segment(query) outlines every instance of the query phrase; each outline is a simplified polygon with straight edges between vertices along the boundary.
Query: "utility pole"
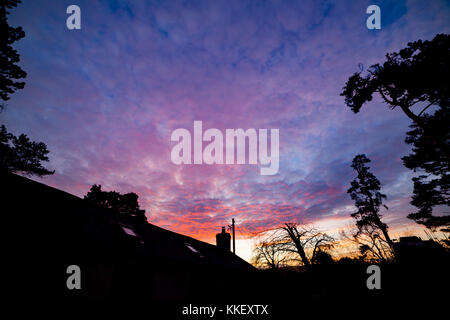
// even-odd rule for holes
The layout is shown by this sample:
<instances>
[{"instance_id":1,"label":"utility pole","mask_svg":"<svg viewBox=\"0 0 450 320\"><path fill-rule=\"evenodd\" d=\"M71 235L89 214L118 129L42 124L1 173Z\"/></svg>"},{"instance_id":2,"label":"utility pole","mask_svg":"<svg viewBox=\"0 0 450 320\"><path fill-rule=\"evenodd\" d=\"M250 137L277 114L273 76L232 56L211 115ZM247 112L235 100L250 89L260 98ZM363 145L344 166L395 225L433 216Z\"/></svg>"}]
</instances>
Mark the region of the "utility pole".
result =
<instances>
[{"instance_id":1,"label":"utility pole","mask_svg":"<svg viewBox=\"0 0 450 320\"><path fill-rule=\"evenodd\" d=\"M235 221L233 217L232 220L232 231L233 247L233 252L235 255Z\"/></svg>"}]
</instances>

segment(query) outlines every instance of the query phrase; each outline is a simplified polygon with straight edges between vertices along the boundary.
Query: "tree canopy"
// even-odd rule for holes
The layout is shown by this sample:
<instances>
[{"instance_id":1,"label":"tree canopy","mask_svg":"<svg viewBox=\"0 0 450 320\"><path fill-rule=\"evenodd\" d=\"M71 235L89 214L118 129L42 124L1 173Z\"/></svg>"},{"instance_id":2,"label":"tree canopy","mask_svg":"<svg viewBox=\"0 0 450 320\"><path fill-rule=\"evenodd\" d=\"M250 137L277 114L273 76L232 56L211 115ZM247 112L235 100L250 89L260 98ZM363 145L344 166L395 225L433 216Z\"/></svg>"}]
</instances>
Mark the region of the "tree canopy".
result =
<instances>
[{"instance_id":1,"label":"tree canopy","mask_svg":"<svg viewBox=\"0 0 450 320\"><path fill-rule=\"evenodd\" d=\"M368 68L367 74L363 75L363 69L355 73L349 78L341 94L345 99L345 103L354 113L358 113L364 104L372 100L374 94L379 94L384 102L392 109L399 107L413 122L404 142L413 146L411 154L402 158L404 165L408 168L422 173L418 176L413 178L414 188L411 204L417 207L418 211L408 215L409 218L432 229L444 226L449 230L450 216L443 214L433 215L433 209L441 205L450 206L449 193L450 131L449 121L450 91L449 87L450 61L450 35L438 34L430 41L424 41L420 40L409 43L407 47L397 52L386 54L386 61L382 64L374 64Z\"/></svg>"},{"instance_id":2,"label":"tree canopy","mask_svg":"<svg viewBox=\"0 0 450 320\"><path fill-rule=\"evenodd\" d=\"M369 67L366 75L362 75L362 70L353 74L348 80L340 96L345 96L345 103L354 113L358 113L364 104L371 101L375 93L379 93L385 103L392 109L400 107L405 114L420 126L422 125L421 116L428 108L434 105L448 108L450 99L448 74L450 74L449 54L450 46L450 35L439 34L431 41L425 41L419 40L411 43L405 48L397 52L386 54L386 60L382 65L376 64ZM424 102L428 104L418 113L414 113L412 107Z\"/></svg>"},{"instance_id":3,"label":"tree canopy","mask_svg":"<svg viewBox=\"0 0 450 320\"><path fill-rule=\"evenodd\" d=\"M16 81L19 79L25 78L27 74L17 64L20 60L20 54L11 46L15 41L19 40L25 36L24 30L20 27L15 28L8 25L7 16L10 12L6 10L17 6L17 4L21 2L18 0L4 0L0 5L0 98L4 101L10 100L10 94L14 93L16 90L21 89L25 86L25 82ZM0 104L0 108L2 108L4 104Z\"/></svg>"},{"instance_id":4,"label":"tree canopy","mask_svg":"<svg viewBox=\"0 0 450 320\"><path fill-rule=\"evenodd\" d=\"M135 222L140 223L145 223L147 220L145 214L145 210L140 209L138 201L139 196L133 192L124 194L114 191L104 191L101 189L101 185L94 184L91 188L89 192L83 198L102 207L108 208L112 210L116 213L130 218Z\"/></svg>"},{"instance_id":5,"label":"tree canopy","mask_svg":"<svg viewBox=\"0 0 450 320\"><path fill-rule=\"evenodd\" d=\"M39 176L50 175L54 173L54 171L50 171L43 167L41 163L42 161L46 162L50 159L46 156L49 152L46 145L42 142L37 142L31 141L24 133L17 137L12 134L7 132L6 128L3 124L0 128L0 172L17 173L28 175L35 175Z\"/></svg>"},{"instance_id":6,"label":"tree canopy","mask_svg":"<svg viewBox=\"0 0 450 320\"><path fill-rule=\"evenodd\" d=\"M408 218L412 219L421 224L431 229L442 227L441 231L450 231L450 214L433 215L433 207L444 206L450 207L450 160L448 154L450 139L450 133L449 129L450 117L448 110L440 109L433 116L427 115L423 117L424 129L415 124L411 125L412 130L407 133L406 142L412 145L412 153L402 158L404 165L408 168L421 173L419 176L413 178L414 187L411 204L418 208L416 212L408 214ZM430 141L429 134L432 134L438 141Z\"/></svg>"},{"instance_id":7,"label":"tree canopy","mask_svg":"<svg viewBox=\"0 0 450 320\"><path fill-rule=\"evenodd\" d=\"M19 173L27 175L35 175L39 176L50 175L55 171L50 171L43 167L41 163L49 161L47 155L49 151L43 142L35 142L30 140L27 135L23 134L17 137L7 131L6 127L3 124L0 129L0 173ZM14 42L23 38L25 34L21 27L14 28L8 25L7 16L9 13L8 9L16 7L20 0L6 0L1 2L0 7L0 98L4 101L10 100L10 94L24 87L25 82L16 81L17 79L26 78L26 73L17 64L20 60L20 54L11 46ZM5 105L0 102L0 113Z\"/></svg>"},{"instance_id":8,"label":"tree canopy","mask_svg":"<svg viewBox=\"0 0 450 320\"><path fill-rule=\"evenodd\" d=\"M0 129L0 173L19 173L27 175L32 175L43 176L55 173L46 169L42 166L41 161L49 161L47 155L49 152L46 145L42 142L38 142L30 141L27 135L23 134L17 137L7 131L3 124ZM25 82L15 81L18 79L25 78L27 74L17 64L20 60L20 54L11 46L14 42L24 37L25 33L21 27L14 28L8 25L7 15L10 14L8 10L17 6L20 0L4 0L0 5L0 98L4 101L9 100L11 94L25 86ZM4 104L0 103L0 111L2 111Z\"/></svg>"},{"instance_id":9,"label":"tree canopy","mask_svg":"<svg viewBox=\"0 0 450 320\"><path fill-rule=\"evenodd\" d=\"M369 249L381 251L382 244L376 242L380 239L387 243L391 252L393 247L393 243L388 233L388 226L381 221L380 207L384 206L387 210L387 206L383 205L383 199L386 199L386 195L380 192L381 186L380 181L368 170L371 168L366 165L370 160L363 153L354 157L351 167L356 171L357 177L351 182L351 186L347 191L350 195L352 200L354 200L357 211L350 215L356 219L356 225L358 229L355 237L365 236L372 240L372 247L365 245L360 247L362 254ZM385 257L386 255L382 253L380 256Z\"/></svg>"}]
</instances>

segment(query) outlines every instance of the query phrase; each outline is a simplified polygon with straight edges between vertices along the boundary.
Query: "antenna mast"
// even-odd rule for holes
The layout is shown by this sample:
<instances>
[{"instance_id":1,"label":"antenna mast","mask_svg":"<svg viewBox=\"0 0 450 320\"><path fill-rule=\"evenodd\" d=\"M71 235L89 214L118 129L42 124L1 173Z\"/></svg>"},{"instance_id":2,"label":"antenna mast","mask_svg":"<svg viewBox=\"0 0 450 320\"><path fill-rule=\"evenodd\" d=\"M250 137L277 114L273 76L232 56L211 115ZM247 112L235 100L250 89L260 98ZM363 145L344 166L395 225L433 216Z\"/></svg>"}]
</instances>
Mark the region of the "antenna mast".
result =
<instances>
[{"instance_id":1,"label":"antenna mast","mask_svg":"<svg viewBox=\"0 0 450 320\"><path fill-rule=\"evenodd\" d=\"M233 252L235 255L235 221L233 217L232 220L232 234L233 248Z\"/></svg>"}]
</instances>

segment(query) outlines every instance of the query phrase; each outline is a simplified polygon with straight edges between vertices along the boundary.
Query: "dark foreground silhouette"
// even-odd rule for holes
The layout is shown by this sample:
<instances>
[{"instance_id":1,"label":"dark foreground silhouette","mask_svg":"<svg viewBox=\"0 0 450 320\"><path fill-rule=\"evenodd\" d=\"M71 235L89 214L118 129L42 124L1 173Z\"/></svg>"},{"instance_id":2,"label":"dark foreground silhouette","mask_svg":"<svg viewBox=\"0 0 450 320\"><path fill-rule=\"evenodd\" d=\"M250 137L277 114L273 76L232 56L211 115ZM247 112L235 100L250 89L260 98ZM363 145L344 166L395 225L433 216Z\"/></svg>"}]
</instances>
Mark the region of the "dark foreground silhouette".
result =
<instances>
[{"instance_id":1,"label":"dark foreground silhouette","mask_svg":"<svg viewBox=\"0 0 450 320\"><path fill-rule=\"evenodd\" d=\"M446 249L404 252L398 263L381 265L381 290L369 290L366 285L367 265L346 258L338 263L316 265L306 273L293 269L283 269L279 271L258 270L230 252L192 238L168 231L151 224L135 224L87 201L64 192L16 175L8 174L1 177L2 194L1 207L5 245L2 262L6 270L4 282L9 301L28 308L16 308L17 313L32 311L34 306L49 312L62 306L71 310L84 310L86 306L105 308L110 311L122 309L131 311L146 310L149 319L197 319L201 316L182 316L182 307L190 304L204 306L212 304L225 308L227 304L268 305L269 315L245 316L260 318L298 317L304 310L337 313L392 304L409 308L441 308L440 302L447 300L449 260ZM69 290L66 285L68 276L66 272L68 265L78 265L81 270L81 290ZM223 314L216 314L215 319L237 317ZM329 308L319 309L326 304Z\"/></svg>"}]
</instances>

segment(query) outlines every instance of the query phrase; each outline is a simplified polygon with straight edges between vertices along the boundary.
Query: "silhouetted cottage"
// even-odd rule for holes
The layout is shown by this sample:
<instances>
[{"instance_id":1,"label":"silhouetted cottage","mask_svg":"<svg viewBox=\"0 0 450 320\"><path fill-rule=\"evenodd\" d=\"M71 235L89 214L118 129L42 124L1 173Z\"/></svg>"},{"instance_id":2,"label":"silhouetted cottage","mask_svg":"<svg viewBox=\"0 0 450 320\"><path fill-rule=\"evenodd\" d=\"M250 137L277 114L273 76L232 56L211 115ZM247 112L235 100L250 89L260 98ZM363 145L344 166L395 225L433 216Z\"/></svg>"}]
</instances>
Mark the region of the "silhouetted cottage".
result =
<instances>
[{"instance_id":1,"label":"silhouetted cottage","mask_svg":"<svg viewBox=\"0 0 450 320\"><path fill-rule=\"evenodd\" d=\"M394 243L394 248L396 259L398 262L419 264L417 263L426 263L430 261L438 260L441 258L445 258L446 254L445 249L440 245L436 242L432 240L423 240L419 237L415 236L409 236L405 237L400 237L398 241Z\"/></svg>"},{"instance_id":2,"label":"silhouetted cottage","mask_svg":"<svg viewBox=\"0 0 450 320\"><path fill-rule=\"evenodd\" d=\"M229 280L241 281L240 294L245 295L245 282L255 269L250 264L228 251L220 249L213 245L149 224L135 224L125 218L119 218L107 209L94 206L86 201L70 194L17 175L2 176L2 214L7 237L10 241L5 262L14 288L18 295L35 295L41 298L43 294L49 302L69 298L71 302L75 297L81 301L104 300L124 300L143 303L147 302L202 299L223 301L224 295L230 295ZM68 290L66 286L67 275L66 270L69 265L77 265L81 267L82 290Z\"/></svg>"},{"instance_id":3,"label":"silhouetted cottage","mask_svg":"<svg viewBox=\"0 0 450 320\"><path fill-rule=\"evenodd\" d=\"M222 227L222 229L221 233L216 234L216 244L218 248L220 248L225 251L231 251L231 236L229 233L225 232L225 227Z\"/></svg>"}]
</instances>

